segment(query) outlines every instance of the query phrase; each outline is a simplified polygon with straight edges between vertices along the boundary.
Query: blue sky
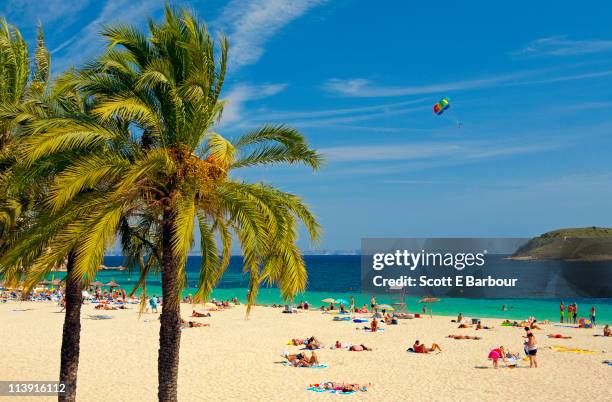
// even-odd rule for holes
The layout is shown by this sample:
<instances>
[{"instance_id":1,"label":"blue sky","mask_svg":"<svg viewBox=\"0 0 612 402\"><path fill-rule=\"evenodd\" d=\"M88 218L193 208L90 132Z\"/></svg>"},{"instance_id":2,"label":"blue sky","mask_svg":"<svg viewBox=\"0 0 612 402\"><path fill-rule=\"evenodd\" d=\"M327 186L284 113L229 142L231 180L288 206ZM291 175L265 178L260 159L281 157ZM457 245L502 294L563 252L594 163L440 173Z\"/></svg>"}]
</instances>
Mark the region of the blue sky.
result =
<instances>
[{"instance_id":1,"label":"blue sky","mask_svg":"<svg viewBox=\"0 0 612 402\"><path fill-rule=\"evenodd\" d=\"M586 226L612 226L612 165L612 31L610 2L581 8L571 1L496 4L482 1L394 2L375 8L372 2L353 0L321 1L307 0L203 1L184 1L209 23L210 30L229 34L231 69L223 95L229 102L219 131L231 137L264 123L285 123L298 127L327 158L327 165L314 175L303 168L241 171L240 178L266 181L304 197L319 217L325 231L320 249L357 249L361 237L460 236L530 236L561 227ZM102 25L118 20L143 25L146 15L160 16L164 1L88 0L3 1L0 12L31 40L38 17L43 23L56 71L96 55L102 46L96 35ZM430 109L444 95L451 99L451 108L442 116L435 116ZM303 248L313 247L301 240Z\"/></svg>"}]
</instances>

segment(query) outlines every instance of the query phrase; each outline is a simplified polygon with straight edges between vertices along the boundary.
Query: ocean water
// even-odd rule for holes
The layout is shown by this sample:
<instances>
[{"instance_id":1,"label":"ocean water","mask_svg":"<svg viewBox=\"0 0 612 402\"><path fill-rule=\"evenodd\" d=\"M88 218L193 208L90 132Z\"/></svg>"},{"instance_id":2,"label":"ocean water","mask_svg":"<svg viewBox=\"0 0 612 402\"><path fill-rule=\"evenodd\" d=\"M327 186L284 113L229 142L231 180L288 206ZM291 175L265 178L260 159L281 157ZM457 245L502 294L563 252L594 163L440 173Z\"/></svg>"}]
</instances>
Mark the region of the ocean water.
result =
<instances>
[{"instance_id":1,"label":"ocean water","mask_svg":"<svg viewBox=\"0 0 612 402\"><path fill-rule=\"evenodd\" d=\"M309 255L304 257L309 273L309 278L306 292L295 296L295 301L308 301L314 308L325 304L320 301L328 297L349 299L351 295L355 298L357 305L369 304L371 294L362 294L360 290L360 256L319 256ZM559 299L488 299L444 298L439 302L432 304L433 314L455 316L460 312L469 317L492 317L518 320L533 316L541 320L546 319L558 321L559 317L558 311ZM223 300L235 297L244 302L246 299L248 276L242 273L242 257L232 257L229 267L216 289L212 292L212 297ZM612 323L612 299L565 299L564 303L577 302L580 316L587 316L591 306L596 306L598 323ZM101 271L96 279L105 283L113 279L130 292L138 278L138 272L118 271ZM193 256L188 258L186 269L190 288L184 291L184 295L194 293L199 273L200 258ZM261 304L284 303L277 288L261 287L257 302ZM147 295L161 295L160 277L150 274L147 283ZM407 309L411 312L421 312L423 305L418 303L419 297L406 297ZM107 256L103 263L108 266L123 265L123 257ZM395 302L390 297L377 296L378 304ZM509 306L509 311L502 311L502 305Z\"/></svg>"}]
</instances>

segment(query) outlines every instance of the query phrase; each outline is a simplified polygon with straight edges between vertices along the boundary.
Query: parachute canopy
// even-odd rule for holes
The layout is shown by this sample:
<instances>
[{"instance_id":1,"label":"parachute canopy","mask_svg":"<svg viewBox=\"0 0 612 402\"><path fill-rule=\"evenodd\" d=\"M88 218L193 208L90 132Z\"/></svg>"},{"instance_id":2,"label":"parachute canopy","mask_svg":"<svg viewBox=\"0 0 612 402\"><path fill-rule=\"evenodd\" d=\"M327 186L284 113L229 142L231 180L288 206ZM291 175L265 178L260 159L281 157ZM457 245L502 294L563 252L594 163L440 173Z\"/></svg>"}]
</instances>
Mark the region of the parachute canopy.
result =
<instances>
[{"instance_id":1,"label":"parachute canopy","mask_svg":"<svg viewBox=\"0 0 612 402\"><path fill-rule=\"evenodd\" d=\"M437 103L433 106L433 110L436 115L440 115L451 106L448 98L444 97Z\"/></svg>"}]
</instances>

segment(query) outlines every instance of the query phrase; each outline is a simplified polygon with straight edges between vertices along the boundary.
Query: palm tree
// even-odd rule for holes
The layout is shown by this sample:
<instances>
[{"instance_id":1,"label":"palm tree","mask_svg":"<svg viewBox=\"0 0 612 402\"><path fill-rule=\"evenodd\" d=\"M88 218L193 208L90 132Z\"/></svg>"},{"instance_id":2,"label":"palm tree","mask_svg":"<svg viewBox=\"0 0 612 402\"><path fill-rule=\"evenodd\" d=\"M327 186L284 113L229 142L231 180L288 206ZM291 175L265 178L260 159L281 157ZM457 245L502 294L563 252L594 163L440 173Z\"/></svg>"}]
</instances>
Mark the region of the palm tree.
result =
<instances>
[{"instance_id":1,"label":"palm tree","mask_svg":"<svg viewBox=\"0 0 612 402\"><path fill-rule=\"evenodd\" d=\"M66 312L63 329L60 380L67 385L68 393L60 396L60 400L74 400L76 393L76 379L79 352L81 293L83 286L81 279L74 275L75 253L71 252L59 259L54 266L41 268L35 261L47 253L53 237L63 230L87 209L79 208L78 202L61 214L51 214L45 210L43 201L48 187L54 176L66 163L66 156L55 155L27 168L20 163L19 148L26 137L34 134L33 122L52 117L67 116L83 111L84 101L75 90L73 75L69 71L50 83L50 55L45 46L42 27L38 26L37 47L31 64L28 54L28 48L17 28L11 26L2 20L0 27L0 192L3 196L0 202L0 269L6 281L13 284L25 278L25 293L47 274L48 270L66 261L68 273L66 279Z\"/></svg>"},{"instance_id":2,"label":"palm tree","mask_svg":"<svg viewBox=\"0 0 612 402\"><path fill-rule=\"evenodd\" d=\"M177 400L177 383L181 329L180 298L186 283L185 262L193 244L196 221L200 234L201 263L197 299L206 300L228 265L233 239L237 239L242 250L245 271L250 274L248 307L255 301L260 283L277 283L283 296L288 298L305 289L307 275L304 263L296 243L298 222L304 223L312 241L319 237L319 225L299 197L260 183L248 183L231 178L230 170L269 164L304 164L316 170L322 159L296 130L283 126L265 126L231 141L214 131L222 113L224 103L219 99L227 65L227 40L222 37L217 43L211 38L204 25L185 10L175 10L166 5L164 22L149 22L149 35L126 25L106 29L103 33L110 43L106 52L81 72L79 89L87 95L90 109L86 113L42 119L32 124L34 134L23 140L20 157L30 168L55 155L74 154L72 161L55 176L45 201L51 212L63 217L71 214L76 205L84 205L93 199L102 200L96 208L91 208L55 234L49 251L36 258L34 271L45 272L66 255L72 255L73 272L77 278L93 278L107 245L113 243L117 232L122 234L125 249L141 260L143 250L150 251L139 282L143 287L147 272L157 269L161 272L163 305L161 317L158 365L158 399L164 401Z\"/></svg>"}]
</instances>

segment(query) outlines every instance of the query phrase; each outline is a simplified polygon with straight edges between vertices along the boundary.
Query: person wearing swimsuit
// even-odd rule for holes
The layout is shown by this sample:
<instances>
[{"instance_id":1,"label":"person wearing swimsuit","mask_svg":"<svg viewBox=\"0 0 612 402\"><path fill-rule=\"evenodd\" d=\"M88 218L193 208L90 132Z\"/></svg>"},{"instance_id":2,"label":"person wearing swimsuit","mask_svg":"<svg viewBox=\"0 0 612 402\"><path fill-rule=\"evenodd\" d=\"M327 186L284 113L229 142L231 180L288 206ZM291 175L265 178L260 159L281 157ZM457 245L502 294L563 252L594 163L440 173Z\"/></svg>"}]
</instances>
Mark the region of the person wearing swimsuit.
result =
<instances>
[{"instance_id":1,"label":"person wearing swimsuit","mask_svg":"<svg viewBox=\"0 0 612 402\"><path fill-rule=\"evenodd\" d=\"M531 332L528 332L527 337L527 341L526 348L530 362L530 368L537 368L537 344L535 335Z\"/></svg>"}]
</instances>

